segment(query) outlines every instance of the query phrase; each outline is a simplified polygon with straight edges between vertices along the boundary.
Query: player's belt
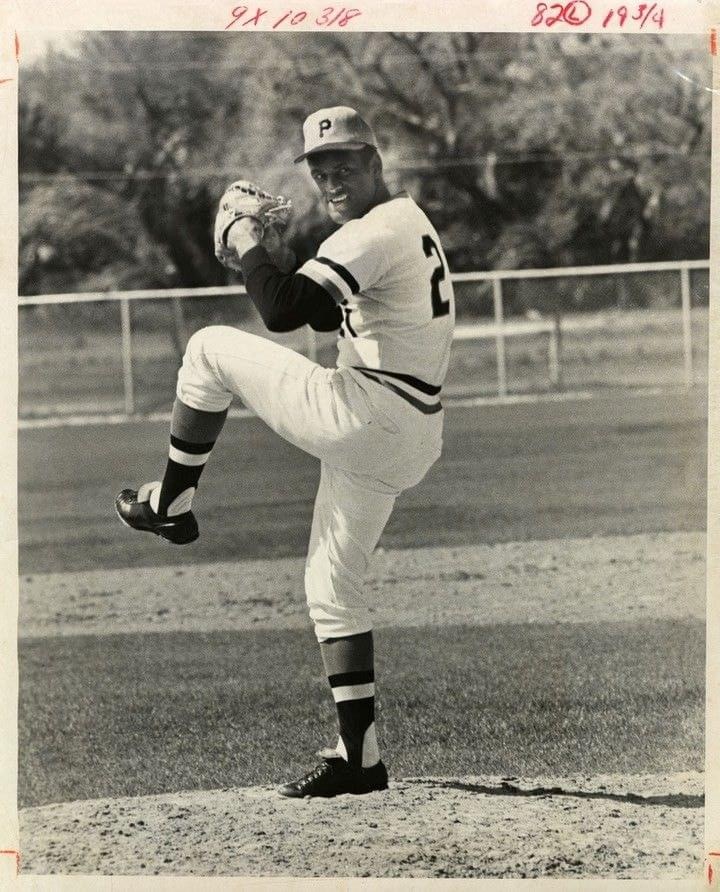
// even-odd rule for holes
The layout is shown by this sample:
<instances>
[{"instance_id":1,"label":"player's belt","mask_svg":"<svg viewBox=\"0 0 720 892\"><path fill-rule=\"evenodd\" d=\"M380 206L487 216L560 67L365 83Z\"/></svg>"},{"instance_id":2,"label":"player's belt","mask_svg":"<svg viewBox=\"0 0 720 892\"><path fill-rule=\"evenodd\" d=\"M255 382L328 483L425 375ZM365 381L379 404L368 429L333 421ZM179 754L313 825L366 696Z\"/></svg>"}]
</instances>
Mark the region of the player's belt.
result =
<instances>
[{"instance_id":1,"label":"player's belt","mask_svg":"<svg viewBox=\"0 0 720 892\"><path fill-rule=\"evenodd\" d=\"M385 379L389 377L408 385L429 396L437 396L441 390L440 386L432 385L413 376L401 373L387 371L379 369L370 369L363 367L354 366L354 368L366 377L380 384L398 395L424 414L433 414L442 410L442 404L438 401L434 403L426 403L403 388L391 381Z\"/></svg>"}]
</instances>

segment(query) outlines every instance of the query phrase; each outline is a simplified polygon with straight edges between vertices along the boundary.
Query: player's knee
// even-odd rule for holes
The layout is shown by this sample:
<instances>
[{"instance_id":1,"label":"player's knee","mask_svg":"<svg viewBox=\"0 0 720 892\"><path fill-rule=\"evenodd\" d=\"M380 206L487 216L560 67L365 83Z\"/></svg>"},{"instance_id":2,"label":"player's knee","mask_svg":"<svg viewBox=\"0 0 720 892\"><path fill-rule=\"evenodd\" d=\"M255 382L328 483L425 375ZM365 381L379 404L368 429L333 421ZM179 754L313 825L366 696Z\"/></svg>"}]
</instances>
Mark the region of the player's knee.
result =
<instances>
[{"instance_id":1,"label":"player's knee","mask_svg":"<svg viewBox=\"0 0 720 892\"><path fill-rule=\"evenodd\" d=\"M208 326L195 332L188 340L182 364L177 376L176 397L193 408L206 411L223 411L228 407L232 399L232 393L227 389L221 369L216 361L218 356L222 356L225 333L234 329L224 326Z\"/></svg>"},{"instance_id":2,"label":"player's knee","mask_svg":"<svg viewBox=\"0 0 720 892\"><path fill-rule=\"evenodd\" d=\"M215 379L220 383L220 379L217 358L228 353L228 338L237 331L228 326L212 325L199 329L188 340L183 360L183 367L180 371L179 381L185 376Z\"/></svg>"},{"instance_id":3,"label":"player's knee","mask_svg":"<svg viewBox=\"0 0 720 892\"><path fill-rule=\"evenodd\" d=\"M372 624L367 606L354 597L340 598L332 585L319 579L310 571L306 570L305 582L306 598L310 614L318 640L361 634L371 630Z\"/></svg>"},{"instance_id":4,"label":"player's knee","mask_svg":"<svg viewBox=\"0 0 720 892\"><path fill-rule=\"evenodd\" d=\"M364 609L356 609L344 608L338 609L337 605L325 603L314 602L309 604L309 612L317 639L321 641L333 638L353 636L371 631L372 625L368 611Z\"/></svg>"},{"instance_id":5,"label":"player's knee","mask_svg":"<svg viewBox=\"0 0 720 892\"><path fill-rule=\"evenodd\" d=\"M189 338L186 349L186 356L197 358L213 353L226 335L227 331L232 329L227 326L213 325L204 327L198 330Z\"/></svg>"}]
</instances>

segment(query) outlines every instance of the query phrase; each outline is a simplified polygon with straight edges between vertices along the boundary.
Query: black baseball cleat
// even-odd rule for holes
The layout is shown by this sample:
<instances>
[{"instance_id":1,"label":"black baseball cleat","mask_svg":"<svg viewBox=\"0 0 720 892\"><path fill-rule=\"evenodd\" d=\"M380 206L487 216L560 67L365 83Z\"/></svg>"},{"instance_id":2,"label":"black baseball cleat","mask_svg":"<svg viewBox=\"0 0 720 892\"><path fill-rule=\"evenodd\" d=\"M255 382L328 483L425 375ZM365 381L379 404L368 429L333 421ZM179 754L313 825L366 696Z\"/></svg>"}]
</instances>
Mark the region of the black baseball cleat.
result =
<instances>
[{"instance_id":1,"label":"black baseball cleat","mask_svg":"<svg viewBox=\"0 0 720 892\"><path fill-rule=\"evenodd\" d=\"M117 515L125 525L135 530L151 532L174 544L187 544L196 540L199 534L196 518L191 511L165 518L155 513L150 505L149 498L154 484L144 484L139 491L124 488L115 498L115 507Z\"/></svg>"},{"instance_id":2,"label":"black baseball cleat","mask_svg":"<svg viewBox=\"0 0 720 892\"><path fill-rule=\"evenodd\" d=\"M382 761L369 768L349 765L340 755L324 755L323 761L311 771L297 781L282 786L277 790L281 795L292 798L315 797L331 798L338 795L349 794L359 795L388 789L388 773Z\"/></svg>"}]
</instances>

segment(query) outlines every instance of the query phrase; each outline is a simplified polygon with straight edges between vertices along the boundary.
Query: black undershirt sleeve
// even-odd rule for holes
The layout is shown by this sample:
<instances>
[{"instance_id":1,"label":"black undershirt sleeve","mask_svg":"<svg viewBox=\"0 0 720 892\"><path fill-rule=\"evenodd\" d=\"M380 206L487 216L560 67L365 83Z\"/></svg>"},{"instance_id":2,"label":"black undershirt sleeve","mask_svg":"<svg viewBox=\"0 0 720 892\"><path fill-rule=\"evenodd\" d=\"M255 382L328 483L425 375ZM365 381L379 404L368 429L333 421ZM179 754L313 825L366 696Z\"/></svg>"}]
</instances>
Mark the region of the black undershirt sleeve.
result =
<instances>
[{"instance_id":1,"label":"black undershirt sleeve","mask_svg":"<svg viewBox=\"0 0 720 892\"><path fill-rule=\"evenodd\" d=\"M293 273L282 274L263 246L258 245L245 253L240 261L246 289L268 330L275 332L288 332L307 324L317 331L332 331L339 328L342 319L341 310L326 290L306 276Z\"/></svg>"}]
</instances>

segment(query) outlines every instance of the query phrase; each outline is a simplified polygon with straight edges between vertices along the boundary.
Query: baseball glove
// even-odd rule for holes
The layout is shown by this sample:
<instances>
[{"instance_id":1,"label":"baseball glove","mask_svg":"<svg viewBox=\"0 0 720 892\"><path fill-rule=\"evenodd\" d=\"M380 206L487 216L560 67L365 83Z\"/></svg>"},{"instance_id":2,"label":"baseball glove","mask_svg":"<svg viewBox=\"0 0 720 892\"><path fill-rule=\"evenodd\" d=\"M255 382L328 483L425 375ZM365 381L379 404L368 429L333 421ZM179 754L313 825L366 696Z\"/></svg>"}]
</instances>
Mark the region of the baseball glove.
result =
<instances>
[{"instance_id":1,"label":"baseball glove","mask_svg":"<svg viewBox=\"0 0 720 892\"><path fill-rule=\"evenodd\" d=\"M252 183L244 180L238 180L228 187L221 198L215 222L214 233L215 253L220 257L227 249L227 234L234 222L245 217L250 217L259 222L262 235L268 226L273 226L277 232L282 232L286 227L292 215L293 209L291 201L280 196L274 196Z\"/></svg>"}]
</instances>

